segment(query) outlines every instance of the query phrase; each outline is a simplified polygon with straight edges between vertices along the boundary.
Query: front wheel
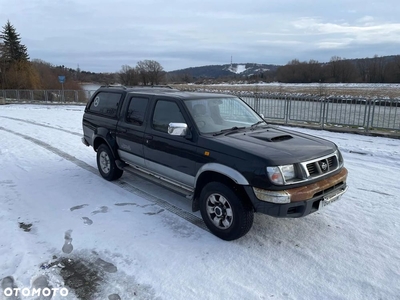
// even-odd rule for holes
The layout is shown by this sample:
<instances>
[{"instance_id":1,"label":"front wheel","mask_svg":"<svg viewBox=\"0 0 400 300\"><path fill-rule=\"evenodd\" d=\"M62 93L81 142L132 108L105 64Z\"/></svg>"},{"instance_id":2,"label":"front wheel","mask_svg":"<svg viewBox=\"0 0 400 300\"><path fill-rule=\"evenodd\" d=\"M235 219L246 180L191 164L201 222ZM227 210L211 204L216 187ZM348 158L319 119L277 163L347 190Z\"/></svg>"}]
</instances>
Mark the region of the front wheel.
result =
<instances>
[{"instance_id":1,"label":"front wheel","mask_svg":"<svg viewBox=\"0 0 400 300\"><path fill-rule=\"evenodd\" d=\"M97 152L97 163L98 169L100 173L103 178L109 181L112 181L117 179L121 177L123 173L123 170L118 169L115 162L115 159L110 149L107 145L103 144L98 147Z\"/></svg>"},{"instance_id":2,"label":"front wheel","mask_svg":"<svg viewBox=\"0 0 400 300\"><path fill-rule=\"evenodd\" d=\"M241 200L231 188L219 182L210 182L202 190L199 201L201 214L206 225L213 234L224 240L228 241L237 239L245 235L252 227L254 216L254 211L251 205L243 200Z\"/></svg>"}]
</instances>

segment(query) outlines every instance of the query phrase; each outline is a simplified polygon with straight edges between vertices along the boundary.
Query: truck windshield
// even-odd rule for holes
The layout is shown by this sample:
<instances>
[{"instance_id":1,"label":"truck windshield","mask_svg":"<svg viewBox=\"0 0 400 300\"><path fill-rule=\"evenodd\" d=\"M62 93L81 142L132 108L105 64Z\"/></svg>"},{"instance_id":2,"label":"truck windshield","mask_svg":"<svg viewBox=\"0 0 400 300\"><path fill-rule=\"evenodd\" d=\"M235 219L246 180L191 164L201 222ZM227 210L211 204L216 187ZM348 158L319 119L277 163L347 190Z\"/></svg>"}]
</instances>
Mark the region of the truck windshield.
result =
<instances>
[{"instance_id":1,"label":"truck windshield","mask_svg":"<svg viewBox=\"0 0 400 300\"><path fill-rule=\"evenodd\" d=\"M254 124L264 120L240 99L236 97L227 97L225 98L217 98L186 100L185 103L196 125L201 133L214 133L234 128L250 127Z\"/></svg>"}]
</instances>

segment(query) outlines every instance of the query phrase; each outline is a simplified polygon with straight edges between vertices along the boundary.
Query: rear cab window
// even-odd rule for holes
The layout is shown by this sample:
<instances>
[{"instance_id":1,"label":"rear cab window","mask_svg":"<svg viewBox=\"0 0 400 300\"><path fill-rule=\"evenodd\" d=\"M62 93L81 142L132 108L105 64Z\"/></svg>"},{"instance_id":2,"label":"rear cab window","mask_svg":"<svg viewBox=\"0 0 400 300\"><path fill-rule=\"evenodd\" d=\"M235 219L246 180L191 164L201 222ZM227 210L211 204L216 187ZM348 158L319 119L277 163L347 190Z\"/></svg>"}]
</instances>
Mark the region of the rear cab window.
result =
<instances>
[{"instance_id":1,"label":"rear cab window","mask_svg":"<svg viewBox=\"0 0 400 300\"><path fill-rule=\"evenodd\" d=\"M118 108L121 101L122 95L121 93L105 92L102 91L98 93L90 104L88 108L88 112L99 114L108 117L115 118L117 115Z\"/></svg>"}]
</instances>

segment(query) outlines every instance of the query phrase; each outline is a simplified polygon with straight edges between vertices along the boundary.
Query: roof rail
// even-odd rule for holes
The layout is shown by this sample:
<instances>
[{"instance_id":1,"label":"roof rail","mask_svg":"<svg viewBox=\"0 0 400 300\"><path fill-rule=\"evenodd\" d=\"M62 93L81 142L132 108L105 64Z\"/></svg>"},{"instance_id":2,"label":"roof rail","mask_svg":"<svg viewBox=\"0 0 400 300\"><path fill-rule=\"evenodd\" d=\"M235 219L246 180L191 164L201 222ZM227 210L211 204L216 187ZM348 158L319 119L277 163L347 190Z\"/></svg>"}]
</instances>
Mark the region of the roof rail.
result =
<instances>
[{"instance_id":1,"label":"roof rail","mask_svg":"<svg viewBox=\"0 0 400 300\"><path fill-rule=\"evenodd\" d=\"M129 88L163 88L174 89L174 88L168 85L136 85L132 86L116 85L102 85L101 88L120 88L125 90Z\"/></svg>"},{"instance_id":2,"label":"roof rail","mask_svg":"<svg viewBox=\"0 0 400 300\"><path fill-rule=\"evenodd\" d=\"M125 90L126 88L125 86L121 85L102 85L101 88L120 88Z\"/></svg>"},{"instance_id":3,"label":"roof rail","mask_svg":"<svg viewBox=\"0 0 400 300\"><path fill-rule=\"evenodd\" d=\"M133 86L127 86L127 88L167 88L172 89L174 88L168 85L135 85Z\"/></svg>"}]
</instances>

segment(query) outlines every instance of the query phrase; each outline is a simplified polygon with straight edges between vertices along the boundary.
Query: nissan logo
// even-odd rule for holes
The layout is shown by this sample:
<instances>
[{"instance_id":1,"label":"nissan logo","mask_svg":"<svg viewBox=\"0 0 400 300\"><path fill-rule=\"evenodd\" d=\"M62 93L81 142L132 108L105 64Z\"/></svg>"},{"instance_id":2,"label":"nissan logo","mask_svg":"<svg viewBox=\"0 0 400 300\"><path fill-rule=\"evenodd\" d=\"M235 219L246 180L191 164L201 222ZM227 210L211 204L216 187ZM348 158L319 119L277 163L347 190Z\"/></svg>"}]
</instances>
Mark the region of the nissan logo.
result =
<instances>
[{"instance_id":1,"label":"nissan logo","mask_svg":"<svg viewBox=\"0 0 400 300\"><path fill-rule=\"evenodd\" d=\"M320 161L320 166L322 170L322 171L326 171L328 168L328 164L326 162L322 161L321 163Z\"/></svg>"}]
</instances>

